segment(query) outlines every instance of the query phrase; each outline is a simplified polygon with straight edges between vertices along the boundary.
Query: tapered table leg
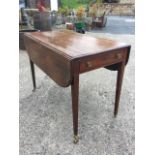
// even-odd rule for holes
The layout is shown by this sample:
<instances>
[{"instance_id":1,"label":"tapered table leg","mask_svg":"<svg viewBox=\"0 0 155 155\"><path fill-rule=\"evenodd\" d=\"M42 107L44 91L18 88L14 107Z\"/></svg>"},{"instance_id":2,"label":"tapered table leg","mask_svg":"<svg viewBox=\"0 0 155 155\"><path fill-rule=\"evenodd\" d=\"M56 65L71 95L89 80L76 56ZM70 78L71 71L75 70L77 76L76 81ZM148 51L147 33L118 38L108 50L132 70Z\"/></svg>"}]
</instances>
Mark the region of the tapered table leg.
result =
<instances>
[{"instance_id":1,"label":"tapered table leg","mask_svg":"<svg viewBox=\"0 0 155 155\"><path fill-rule=\"evenodd\" d=\"M74 143L77 143L79 138L78 137L78 105L79 89L79 75L76 75L73 79L73 81L71 85L71 89L72 101L72 105L73 121L73 125L74 139Z\"/></svg>"},{"instance_id":2,"label":"tapered table leg","mask_svg":"<svg viewBox=\"0 0 155 155\"><path fill-rule=\"evenodd\" d=\"M33 87L33 91L35 91L36 87L35 73L34 64L30 59L31 74L32 76Z\"/></svg>"},{"instance_id":3,"label":"tapered table leg","mask_svg":"<svg viewBox=\"0 0 155 155\"><path fill-rule=\"evenodd\" d=\"M124 72L125 64L125 62L122 62L118 64L118 69L117 78L116 91L115 100L114 115L116 117L118 112L120 97L122 84Z\"/></svg>"}]
</instances>

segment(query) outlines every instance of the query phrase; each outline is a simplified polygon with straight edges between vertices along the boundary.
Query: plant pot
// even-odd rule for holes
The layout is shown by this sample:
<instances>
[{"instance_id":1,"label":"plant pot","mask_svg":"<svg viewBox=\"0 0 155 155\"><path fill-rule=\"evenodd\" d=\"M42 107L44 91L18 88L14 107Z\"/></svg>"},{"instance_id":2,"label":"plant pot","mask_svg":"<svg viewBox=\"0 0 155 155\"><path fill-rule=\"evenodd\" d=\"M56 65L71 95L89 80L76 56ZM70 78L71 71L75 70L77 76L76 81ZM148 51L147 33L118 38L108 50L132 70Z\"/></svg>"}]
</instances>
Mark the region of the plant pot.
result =
<instances>
[{"instance_id":1,"label":"plant pot","mask_svg":"<svg viewBox=\"0 0 155 155\"><path fill-rule=\"evenodd\" d=\"M19 49L23 50L27 49L25 48L24 39L24 33L27 32L31 32L40 31L36 29L22 29L24 30L20 30L19 33Z\"/></svg>"},{"instance_id":2,"label":"plant pot","mask_svg":"<svg viewBox=\"0 0 155 155\"><path fill-rule=\"evenodd\" d=\"M120 0L105 0L105 2L110 3L119 3Z\"/></svg>"},{"instance_id":3,"label":"plant pot","mask_svg":"<svg viewBox=\"0 0 155 155\"><path fill-rule=\"evenodd\" d=\"M74 30L74 24L72 23L66 23L66 28L69 30Z\"/></svg>"},{"instance_id":4,"label":"plant pot","mask_svg":"<svg viewBox=\"0 0 155 155\"><path fill-rule=\"evenodd\" d=\"M85 32L85 26L86 28L85 23L81 22L76 22L78 23L75 23L76 32L84 34Z\"/></svg>"}]
</instances>

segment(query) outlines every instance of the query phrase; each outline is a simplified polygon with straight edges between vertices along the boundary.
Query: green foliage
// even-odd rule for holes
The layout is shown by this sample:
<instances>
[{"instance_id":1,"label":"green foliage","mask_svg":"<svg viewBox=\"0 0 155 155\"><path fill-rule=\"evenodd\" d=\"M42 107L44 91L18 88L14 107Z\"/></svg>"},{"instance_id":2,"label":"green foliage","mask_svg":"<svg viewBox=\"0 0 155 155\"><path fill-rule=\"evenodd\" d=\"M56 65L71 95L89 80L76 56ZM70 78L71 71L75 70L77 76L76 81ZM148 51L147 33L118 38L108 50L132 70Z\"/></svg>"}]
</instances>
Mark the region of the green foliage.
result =
<instances>
[{"instance_id":1,"label":"green foliage","mask_svg":"<svg viewBox=\"0 0 155 155\"><path fill-rule=\"evenodd\" d=\"M97 0L97 3L102 3L102 0Z\"/></svg>"},{"instance_id":2,"label":"green foliage","mask_svg":"<svg viewBox=\"0 0 155 155\"><path fill-rule=\"evenodd\" d=\"M93 1L94 0L61 0L62 7L66 7L67 5L67 7L72 9L75 8L75 9L79 7L80 6L84 6L85 7Z\"/></svg>"},{"instance_id":3,"label":"green foliage","mask_svg":"<svg viewBox=\"0 0 155 155\"><path fill-rule=\"evenodd\" d=\"M62 8L67 7L70 9L74 9L72 8L76 9L81 6L84 6L85 8L89 5L93 4L94 3L99 3L97 4L102 3L106 0L58 0L61 1L61 7L64 7Z\"/></svg>"},{"instance_id":4,"label":"green foliage","mask_svg":"<svg viewBox=\"0 0 155 155\"><path fill-rule=\"evenodd\" d=\"M78 0L61 0L62 4L63 7L74 8L76 8L80 6L78 5L82 5L76 1Z\"/></svg>"},{"instance_id":5,"label":"green foliage","mask_svg":"<svg viewBox=\"0 0 155 155\"><path fill-rule=\"evenodd\" d=\"M65 7L59 8L58 13L66 16L68 15L70 11L68 7L66 5Z\"/></svg>"}]
</instances>

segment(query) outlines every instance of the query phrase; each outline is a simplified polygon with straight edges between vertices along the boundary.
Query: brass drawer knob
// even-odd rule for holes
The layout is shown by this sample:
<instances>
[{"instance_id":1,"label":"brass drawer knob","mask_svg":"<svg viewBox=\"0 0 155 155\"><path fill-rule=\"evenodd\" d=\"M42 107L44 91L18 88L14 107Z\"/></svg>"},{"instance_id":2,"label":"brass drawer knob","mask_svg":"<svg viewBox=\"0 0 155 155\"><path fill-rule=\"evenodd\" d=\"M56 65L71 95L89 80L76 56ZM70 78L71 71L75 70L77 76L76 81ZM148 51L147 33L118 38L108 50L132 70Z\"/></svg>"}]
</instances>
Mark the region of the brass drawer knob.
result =
<instances>
[{"instance_id":1,"label":"brass drawer knob","mask_svg":"<svg viewBox=\"0 0 155 155\"><path fill-rule=\"evenodd\" d=\"M116 56L116 58L121 59L122 58L122 54L121 53L117 53Z\"/></svg>"},{"instance_id":2,"label":"brass drawer knob","mask_svg":"<svg viewBox=\"0 0 155 155\"><path fill-rule=\"evenodd\" d=\"M89 60L86 64L88 68L89 66L89 68L92 67L92 64Z\"/></svg>"}]
</instances>

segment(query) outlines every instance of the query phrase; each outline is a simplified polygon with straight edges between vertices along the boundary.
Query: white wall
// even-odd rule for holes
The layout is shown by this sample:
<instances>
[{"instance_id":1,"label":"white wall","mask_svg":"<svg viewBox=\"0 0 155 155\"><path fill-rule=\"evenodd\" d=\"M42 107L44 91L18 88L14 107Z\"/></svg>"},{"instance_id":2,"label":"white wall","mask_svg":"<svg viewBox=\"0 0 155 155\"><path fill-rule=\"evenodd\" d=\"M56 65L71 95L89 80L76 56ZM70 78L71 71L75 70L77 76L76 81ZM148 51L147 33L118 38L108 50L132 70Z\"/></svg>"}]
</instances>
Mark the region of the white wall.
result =
<instances>
[{"instance_id":1,"label":"white wall","mask_svg":"<svg viewBox=\"0 0 155 155\"><path fill-rule=\"evenodd\" d=\"M120 3L135 3L135 0L120 0Z\"/></svg>"},{"instance_id":2,"label":"white wall","mask_svg":"<svg viewBox=\"0 0 155 155\"><path fill-rule=\"evenodd\" d=\"M58 8L58 1L56 0L51 0L51 10L56 10L57 12Z\"/></svg>"}]
</instances>

